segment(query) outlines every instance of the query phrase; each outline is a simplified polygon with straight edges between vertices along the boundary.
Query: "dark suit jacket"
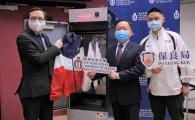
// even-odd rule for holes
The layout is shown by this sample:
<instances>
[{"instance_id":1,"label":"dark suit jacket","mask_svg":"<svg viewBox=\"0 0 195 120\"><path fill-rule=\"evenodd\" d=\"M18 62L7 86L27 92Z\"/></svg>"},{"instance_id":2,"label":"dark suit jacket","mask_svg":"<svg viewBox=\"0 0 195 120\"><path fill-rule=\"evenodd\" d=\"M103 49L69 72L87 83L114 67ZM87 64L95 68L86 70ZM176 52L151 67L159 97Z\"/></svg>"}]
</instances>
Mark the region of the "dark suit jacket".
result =
<instances>
[{"instance_id":1,"label":"dark suit jacket","mask_svg":"<svg viewBox=\"0 0 195 120\"><path fill-rule=\"evenodd\" d=\"M112 102L118 101L120 104L125 105L135 104L140 102L141 96L140 86L139 82L139 78L144 72L145 68L142 64L140 60L140 53L143 51L143 47L137 44L130 41L124 50L120 60L118 64L117 65L115 56L116 54L116 49L117 45L111 46L107 51L107 59L109 63L109 65L114 67L115 66L117 67L117 71L119 74L120 79L116 80L109 80L108 83L108 89L111 101Z\"/></svg>"},{"instance_id":2,"label":"dark suit jacket","mask_svg":"<svg viewBox=\"0 0 195 120\"><path fill-rule=\"evenodd\" d=\"M51 45L48 38L44 33L43 35L48 49L46 52L44 49L39 43L37 39L38 39L38 36L32 31L28 29L18 36L17 41L17 45L21 63L22 65L22 74L21 83L16 93L19 93L20 98L21 97L36 97L46 95L50 93L50 88L51 78L54 62L55 56L57 56L60 52L60 50L56 47Z\"/></svg>"}]
</instances>

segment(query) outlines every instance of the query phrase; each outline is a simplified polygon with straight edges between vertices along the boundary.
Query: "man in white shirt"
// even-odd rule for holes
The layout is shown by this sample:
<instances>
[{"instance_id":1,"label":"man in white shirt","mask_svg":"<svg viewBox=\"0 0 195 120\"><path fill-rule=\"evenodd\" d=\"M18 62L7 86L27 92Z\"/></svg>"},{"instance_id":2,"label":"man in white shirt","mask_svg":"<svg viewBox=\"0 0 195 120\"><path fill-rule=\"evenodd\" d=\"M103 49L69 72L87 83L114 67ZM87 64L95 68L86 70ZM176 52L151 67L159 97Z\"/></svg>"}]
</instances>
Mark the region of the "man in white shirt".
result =
<instances>
[{"instance_id":1,"label":"man in white shirt","mask_svg":"<svg viewBox=\"0 0 195 120\"><path fill-rule=\"evenodd\" d=\"M158 65L146 71L146 76L149 77L149 84L148 88L149 90L149 97L152 111L154 115L154 120L164 120L165 118L166 109L167 109L169 113L172 120L181 120L184 118L183 109L183 104L184 98L182 92L182 82L180 78L181 74L183 76L187 76L188 74L189 69L188 69L187 65ZM145 47L145 51L149 52L153 52L157 54L160 52L171 52L175 50L178 51L187 50L187 48L183 40L179 34L174 32L165 30L162 26L165 20L163 13L160 9L156 8L153 8L148 12L147 17L148 21L147 22L148 26L151 30L148 36L143 39L140 44L141 44Z\"/></svg>"}]
</instances>

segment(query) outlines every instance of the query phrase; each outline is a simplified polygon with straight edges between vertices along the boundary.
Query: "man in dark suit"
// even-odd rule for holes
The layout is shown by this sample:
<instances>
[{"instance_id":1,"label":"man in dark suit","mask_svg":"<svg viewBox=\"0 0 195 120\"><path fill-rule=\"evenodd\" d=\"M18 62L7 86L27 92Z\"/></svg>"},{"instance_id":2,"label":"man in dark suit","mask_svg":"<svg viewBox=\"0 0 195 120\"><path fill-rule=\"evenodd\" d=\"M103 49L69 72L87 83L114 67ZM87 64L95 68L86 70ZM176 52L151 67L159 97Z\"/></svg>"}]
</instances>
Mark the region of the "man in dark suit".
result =
<instances>
[{"instance_id":1,"label":"man in dark suit","mask_svg":"<svg viewBox=\"0 0 195 120\"><path fill-rule=\"evenodd\" d=\"M144 72L145 68L142 64L140 60L140 54L143 50L143 47L137 44L130 41L130 37L131 37L133 33L131 28L131 24L128 21L124 20L120 20L116 22L115 37L117 41L117 44L112 46L107 49L107 59L110 66L117 67L117 71L109 71L108 77L109 75L108 88L109 94L112 106L114 118L116 120L138 120L139 118L140 101L141 97L139 78ZM92 78L96 77L94 72L89 72L88 75L91 79Z\"/></svg>"},{"instance_id":2,"label":"man in dark suit","mask_svg":"<svg viewBox=\"0 0 195 120\"><path fill-rule=\"evenodd\" d=\"M32 8L29 14L29 17L27 26L28 26L26 30L18 36L17 41L17 45L21 63L22 65L22 76L20 85L16 93L18 93L20 98L23 109L24 116L25 120L52 120L53 112L53 102L49 100L50 88L51 78L54 62L55 56L56 56L60 53L60 49L62 46L62 40L57 40L52 46L48 38L45 34L41 33L43 29L46 24L46 20L47 16L45 11L44 11L40 8Z\"/></svg>"}]
</instances>

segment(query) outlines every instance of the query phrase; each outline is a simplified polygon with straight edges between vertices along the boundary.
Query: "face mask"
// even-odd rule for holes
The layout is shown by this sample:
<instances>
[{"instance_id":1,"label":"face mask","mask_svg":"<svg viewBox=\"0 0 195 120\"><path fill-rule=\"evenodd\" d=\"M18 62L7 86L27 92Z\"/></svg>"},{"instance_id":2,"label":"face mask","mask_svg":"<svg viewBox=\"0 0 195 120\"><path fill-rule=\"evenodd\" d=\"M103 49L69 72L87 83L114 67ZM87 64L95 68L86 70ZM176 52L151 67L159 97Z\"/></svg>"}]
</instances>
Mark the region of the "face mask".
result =
<instances>
[{"instance_id":1,"label":"face mask","mask_svg":"<svg viewBox=\"0 0 195 120\"><path fill-rule=\"evenodd\" d=\"M40 23L37 19L35 22L31 21L29 21L29 28L35 32L39 32L38 33L42 31L44 28L46 24L45 25L45 21L41 22Z\"/></svg>"},{"instance_id":2,"label":"face mask","mask_svg":"<svg viewBox=\"0 0 195 120\"><path fill-rule=\"evenodd\" d=\"M115 38L116 38L118 42L124 42L128 40L129 38L128 32L124 30L118 30L120 31L116 31L115 34Z\"/></svg>"},{"instance_id":3,"label":"face mask","mask_svg":"<svg viewBox=\"0 0 195 120\"><path fill-rule=\"evenodd\" d=\"M153 20L149 22L148 23L148 28L152 30L153 31L155 31L159 30L162 26L161 21L157 20Z\"/></svg>"}]
</instances>

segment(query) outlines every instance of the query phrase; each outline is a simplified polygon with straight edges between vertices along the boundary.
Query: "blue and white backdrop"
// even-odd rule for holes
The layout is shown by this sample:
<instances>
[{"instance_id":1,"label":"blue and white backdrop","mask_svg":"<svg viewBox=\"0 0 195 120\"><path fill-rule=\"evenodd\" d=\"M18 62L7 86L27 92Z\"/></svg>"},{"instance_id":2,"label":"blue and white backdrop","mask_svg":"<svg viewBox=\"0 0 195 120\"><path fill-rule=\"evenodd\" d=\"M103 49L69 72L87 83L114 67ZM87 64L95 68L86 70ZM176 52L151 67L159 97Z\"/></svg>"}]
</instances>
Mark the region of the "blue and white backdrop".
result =
<instances>
[{"instance_id":1,"label":"blue and white backdrop","mask_svg":"<svg viewBox=\"0 0 195 120\"><path fill-rule=\"evenodd\" d=\"M114 38L114 22L119 19L125 19L129 20L132 24L132 27L134 34L131 40L137 43L138 43L148 34L149 30L147 26L147 13L151 8L156 7L162 9L165 15L165 21L164 25L165 29L171 30L177 32L181 31L180 30L180 1L178 0L107 0L107 2L109 13L109 20L108 41L108 47L114 43L115 42L116 42ZM144 78L140 78L141 89L142 93L142 97L140 113L140 120L151 120L153 116L151 111L148 97L147 92L147 80ZM112 118L112 114L110 109L109 112L109 118ZM168 115L166 116L167 120L169 119Z\"/></svg>"}]
</instances>

